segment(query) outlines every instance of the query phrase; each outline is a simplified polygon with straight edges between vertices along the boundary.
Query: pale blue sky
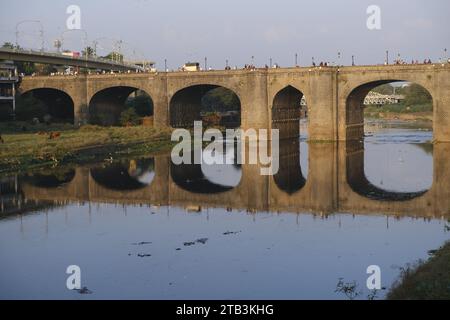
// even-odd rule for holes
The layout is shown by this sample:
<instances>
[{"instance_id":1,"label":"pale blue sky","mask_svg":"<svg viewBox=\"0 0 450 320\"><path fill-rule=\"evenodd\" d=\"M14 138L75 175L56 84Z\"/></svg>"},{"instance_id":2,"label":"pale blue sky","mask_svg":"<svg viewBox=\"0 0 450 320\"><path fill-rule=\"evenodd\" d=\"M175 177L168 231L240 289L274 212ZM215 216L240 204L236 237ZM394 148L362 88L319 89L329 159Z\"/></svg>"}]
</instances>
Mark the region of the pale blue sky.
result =
<instances>
[{"instance_id":1,"label":"pale blue sky","mask_svg":"<svg viewBox=\"0 0 450 320\"><path fill-rule=\"evenodd\" d=\"M45 30L46 46L51 47L52 43L65 29L68 16L65 11L68 5L75 4L80 6L82 11L82 28L87 31L90 41L100 37L120 39L132 44L148 58L156 61L159 68L163 68L165 57L170 68L175 68L187 61L197 60L203 63L204 57L208 56L208 65L222 69L227 58L232 66L251 62L251 56L255 56L255 63L263 66L271 58L282 66L294 65L294 53L299 52L299 64L310 64L312 55L319 61L335 61L339 50L343 53L342 63L349 64L353 53L358 64L370 64L383 63L386 49L391 51L391 59L399 52L406 60L430 58L437 59L444 56L444 47L450 48L450 0L424 0L328 0L279 0L275 1L213 0L98 0L94 1L80 0L42 0L38 1L24 0L0 0L0 41L15 41L15 23L25 19L36 19L43 22ZM382 30L372 32L366 28L367 7L373 4L381 7ZM81 33L65 35L74 46L81 42ZM24 34L30 29L38 29L32 23L21 26ZM101 46L112 46L112 41L103 40ZM33 42L24 35L24 42ZM130 45L125 44L127 51L131 52Z\"/></svg>"}]
</instances>

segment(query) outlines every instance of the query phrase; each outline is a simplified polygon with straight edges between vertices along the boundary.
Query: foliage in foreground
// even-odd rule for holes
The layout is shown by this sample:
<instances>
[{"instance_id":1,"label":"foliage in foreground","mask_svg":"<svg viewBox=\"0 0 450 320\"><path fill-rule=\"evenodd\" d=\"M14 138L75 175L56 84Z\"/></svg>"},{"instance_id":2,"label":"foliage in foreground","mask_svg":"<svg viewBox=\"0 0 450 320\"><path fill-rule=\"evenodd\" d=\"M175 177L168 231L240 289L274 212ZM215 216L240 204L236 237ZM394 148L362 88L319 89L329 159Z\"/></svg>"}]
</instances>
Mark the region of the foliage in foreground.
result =
<instances>
[{"instance_id":1,"label":"foliage in foreground","mask_svg":"<svg viewBox=\"0 0 450 320\"><path fill-rule=\"evenodd\" d=\"M402 269L399 279L388 294L387 298L393 300L450 300L450 241L436 252L429 252L433 255L428 261L424 262L419 261L416 265L409 265Z\"/></svg>"}]
</instances>

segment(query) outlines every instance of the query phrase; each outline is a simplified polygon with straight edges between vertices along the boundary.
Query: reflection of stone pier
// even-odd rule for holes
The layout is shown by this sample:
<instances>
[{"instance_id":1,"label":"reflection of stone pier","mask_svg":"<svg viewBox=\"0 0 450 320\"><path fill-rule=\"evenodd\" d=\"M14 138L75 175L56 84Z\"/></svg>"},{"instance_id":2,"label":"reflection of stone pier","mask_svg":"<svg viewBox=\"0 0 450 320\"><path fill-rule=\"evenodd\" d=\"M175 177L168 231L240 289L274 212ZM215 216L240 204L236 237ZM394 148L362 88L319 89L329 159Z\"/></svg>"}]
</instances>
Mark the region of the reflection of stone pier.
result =
<instances>
[{"instance_id":1,"label":"reflection of stone pier","mask_svg":"<svg viewBox=\"0 0 450 320\"><path fill-rule=\"evenodd\" d=\"M180 170L173 169L169 156L158 156L154 158L154 177L150 184L134 190L118 190L100 183L94 179L92 168L77 168L71 181L56 187L47 187L37 186L25 180L20 183L20 189L25 199L39 201L52 201L61 203L70 201L79 202L89 201L97 202L134 204L171 205L186 207L218 207L239 209L253 211L277 211L298 212L309 211L323 213L341 212L387 214L423 217L440 217L450 215L450 165L448 161L450 154L450 144L435 144L434 149L434 179L431 189L415 193L396 193L378 189L369 183L364 174L364 151L360 145L350 144L340 148L334 143L309 143L309 169L307 181L301 173L297 140L294 144L280 147L280 170L276 176L261 176L259 165L241 165L241 182L235 187L221 187L206 181L204 185L208 192L181 182L192 180L202 174L201 169L194 166ZM291 152L293 148L297 148L297 152Z\"/></svg>"}]
</instances>

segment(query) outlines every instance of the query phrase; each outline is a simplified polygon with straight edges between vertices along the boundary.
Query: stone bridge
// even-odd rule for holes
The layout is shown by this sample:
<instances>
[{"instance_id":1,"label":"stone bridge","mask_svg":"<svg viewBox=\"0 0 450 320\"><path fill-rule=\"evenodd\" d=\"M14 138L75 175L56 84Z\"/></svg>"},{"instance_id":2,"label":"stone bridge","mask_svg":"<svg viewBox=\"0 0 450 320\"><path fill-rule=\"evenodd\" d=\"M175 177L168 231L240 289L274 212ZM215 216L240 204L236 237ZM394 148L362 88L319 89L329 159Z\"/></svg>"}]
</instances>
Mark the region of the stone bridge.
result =
<instances>
[{"instance_id":1,"label":"stone bridge","mask_svg":"<svg viewBox=\"0 0 450 320\"><path fill-rule=\"evenodd\" d=\"M139 90L145 91L152 99L154 107L153 113L155 127L176 127L193 125L193 120L200 119L200 107L202 96L211 89L218 87L224 87L233 91L239 98L241 105L241 129L280 128L282 137L298 136L301 98L306 95L308 108L309 134L311 140L339 141L362 139L363 131L363 104L365 96L376 86L396 81L406 81L418 84L428 90L433 99L433 112L434 140L439 141L450 141L450 64L435 64L431 65L400 65L378 66L330 67L242 70L192 72L146 73L38 77L24 77L19 90L23 94L32 91L51 104L55 90L73 101L73 115L75 123L87 123L93 110L103 105L114 107L120 111L130 93Z\"/></svg>"}]
</instances>

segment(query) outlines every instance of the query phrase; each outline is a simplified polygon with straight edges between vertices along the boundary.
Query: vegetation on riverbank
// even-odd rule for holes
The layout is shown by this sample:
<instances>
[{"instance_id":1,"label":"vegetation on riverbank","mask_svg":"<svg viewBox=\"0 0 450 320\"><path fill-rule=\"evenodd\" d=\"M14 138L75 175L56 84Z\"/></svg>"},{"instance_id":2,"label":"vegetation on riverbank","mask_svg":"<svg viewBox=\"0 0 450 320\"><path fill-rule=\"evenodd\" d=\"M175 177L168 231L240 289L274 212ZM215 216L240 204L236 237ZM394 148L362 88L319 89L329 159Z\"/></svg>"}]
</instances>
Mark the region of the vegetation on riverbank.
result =
<instances>
[{"instance_id":1,"label":"vegetation on riverbank","mask_svg":"<svg viewBox=\"0 0 450 320\"><path fill-rule=\"evenodd\" d=\"M417 120L422 121L432 121L433 115L433 104L431 95L426 89L419 85L413 83L405 86L394 86L390 84L381 85L373 90L374 92L385 95L401 95L404 97L402 101L396 104L376 105L370 105L365 107L364 111L366 117L370 118L392 120L400 120L413 121Z\"/></svg>"},{"instance_id":2,"label":"vegetation on riverbank","mask_svg":"<svg viewBox=\"0 0 450 320\"><path fill-rule=\"evenodd\" d=\"M387 295L387 299L396 300L446 300L450 299L450 242L436 251L431 251L432 256L427 262L418 262L416 265L403 268L400 278Z\"/></svg>"},{"instance_id":3,"label":"vegetation on riverbank","mask_svg":"<svg viewBox=\"0 0 450 320\"><path fill-rule=\"evenodd\" d=\"M404 103L400 103L398 104L394 104L379 106L367 106L364 110L366 117L370 118L392 120L396 119L403 120L413 120L428 121L432 121L433 115L432 104L430 103L411 105L409 106Z\"/></svg>"},{"instance_id":4,"label":"vegetation on riverbank","mask_svg":"<svg viewBox=\"0 0 450 320\"><path fill-rule=\"evenodd\" d=\"M18 171L25 169L63 164L101 156L114 157L116 153L155 152L161 150L169 149L172 144L170 137L171 133L167 130L159 130L149 127L138 126L134 127L104 127L89 125L78 127L63 124L50 126L42 125L33 125L22 123L5 123L0 125L0 130L3 141L0 150L0 173Z\"/></svg>"}]
</instances>

